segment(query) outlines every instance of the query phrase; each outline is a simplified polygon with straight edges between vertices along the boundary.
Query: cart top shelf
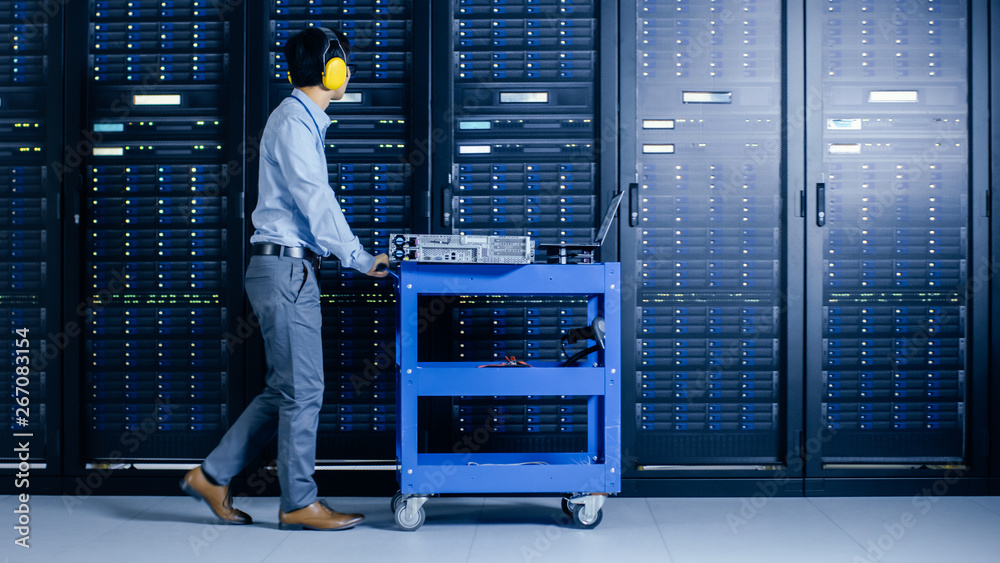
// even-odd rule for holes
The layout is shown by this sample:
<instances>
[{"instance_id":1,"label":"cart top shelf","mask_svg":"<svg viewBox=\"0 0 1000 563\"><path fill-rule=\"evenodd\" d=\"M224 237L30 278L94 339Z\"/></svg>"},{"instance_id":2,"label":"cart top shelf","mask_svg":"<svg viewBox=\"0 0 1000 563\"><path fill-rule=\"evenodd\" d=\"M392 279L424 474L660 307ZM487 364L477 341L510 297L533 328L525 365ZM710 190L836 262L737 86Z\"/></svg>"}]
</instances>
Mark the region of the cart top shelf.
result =
<instances>
[{"instance_id":1,"label":"cart top shelf","mask_svg":"<svg viewBox=\"0 0 1000 563\"><path fill-rule=\"evenodd\" d=\"M620 269L618 263L564 265L558 264L500 265L418 263L408 261L401 264L401 295L426 294L474 295L493 294L516 295L545 294L574 294L597 295L620 288Z\"/></svg>"}]
</instances>

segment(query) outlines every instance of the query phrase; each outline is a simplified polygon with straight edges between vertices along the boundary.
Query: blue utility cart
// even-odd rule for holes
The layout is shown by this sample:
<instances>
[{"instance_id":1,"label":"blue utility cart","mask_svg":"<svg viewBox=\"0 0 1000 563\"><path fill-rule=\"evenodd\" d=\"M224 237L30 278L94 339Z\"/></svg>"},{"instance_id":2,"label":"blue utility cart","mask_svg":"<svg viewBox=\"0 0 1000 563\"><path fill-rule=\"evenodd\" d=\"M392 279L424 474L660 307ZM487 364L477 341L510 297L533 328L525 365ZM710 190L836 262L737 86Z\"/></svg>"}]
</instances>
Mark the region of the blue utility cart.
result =
<instances>
[{"instance_id":1,"label":"blue utility cart","mask_svg":"<svg viewBox=\"0 0 1000 563\"><path fill-rule=\"evenodd\" d=\"M424 504L432 495L490 493L562 493L564 511L572 515L575 526L589 529L599 524L606 495L620 492L621 390L620 269L618 263L565 265L557 264L501 265L433 264L405 261L401 263L397 347L397 450L399 491L391 502L398 527L412 531L424 524ZM418 362L417 343L426 322L418 311L418 296L427 296L524 295L586 295L589 322L603 316L605 327L604 349L590 353L580 367L564 367L558 362L531 362L532 367L480 367L478 362ZM418 404L421 397L547 396L587 397L587 441L585 451L542 453L425 453L418 451Z\"/></svg>"}]
</instances>

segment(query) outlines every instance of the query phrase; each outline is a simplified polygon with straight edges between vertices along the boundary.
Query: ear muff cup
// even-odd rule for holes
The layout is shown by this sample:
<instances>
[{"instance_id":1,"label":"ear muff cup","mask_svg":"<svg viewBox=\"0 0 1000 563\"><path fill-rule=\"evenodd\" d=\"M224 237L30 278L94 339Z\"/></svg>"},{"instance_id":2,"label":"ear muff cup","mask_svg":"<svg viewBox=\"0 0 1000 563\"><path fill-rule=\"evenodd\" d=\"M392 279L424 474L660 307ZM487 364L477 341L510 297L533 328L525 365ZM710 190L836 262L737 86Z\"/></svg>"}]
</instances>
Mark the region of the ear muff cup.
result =
<instances>
[{"instance_id":1,"label":"ear muff cup","mask_svg":"<svg viewBox=\"0 0 1000 563\"><path fill-rule=\"evenodd\" d=\"M335 57L326 62L323 77L323 83L324 87L330 90L337 90L344 84L347 79L347 64L341 57Z\"/></svg>"}]
</instances>

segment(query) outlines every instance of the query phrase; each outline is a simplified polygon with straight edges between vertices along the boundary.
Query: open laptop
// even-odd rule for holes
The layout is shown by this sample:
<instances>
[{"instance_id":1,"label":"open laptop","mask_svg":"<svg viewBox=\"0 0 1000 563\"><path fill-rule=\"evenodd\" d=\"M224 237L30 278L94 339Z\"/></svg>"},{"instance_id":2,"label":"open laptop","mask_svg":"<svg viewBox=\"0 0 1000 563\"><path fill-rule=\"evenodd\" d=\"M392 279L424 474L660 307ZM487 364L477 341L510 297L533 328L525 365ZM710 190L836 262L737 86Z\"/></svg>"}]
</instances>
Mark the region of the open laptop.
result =
<instances>
[{"instance_id":1,"label":"open laptop","mask_svg":"<svg viewBox=\"0 0 1000 563\"><path fill-rule=\"evenodd\" d=\"M606 210L601 224L592 243L542 243L537 245L538 248L546 251L548 263L594 263L594 254L600 248L610 229L625 192L620 190L613 197Z\"/></svg>"}]
</instances>

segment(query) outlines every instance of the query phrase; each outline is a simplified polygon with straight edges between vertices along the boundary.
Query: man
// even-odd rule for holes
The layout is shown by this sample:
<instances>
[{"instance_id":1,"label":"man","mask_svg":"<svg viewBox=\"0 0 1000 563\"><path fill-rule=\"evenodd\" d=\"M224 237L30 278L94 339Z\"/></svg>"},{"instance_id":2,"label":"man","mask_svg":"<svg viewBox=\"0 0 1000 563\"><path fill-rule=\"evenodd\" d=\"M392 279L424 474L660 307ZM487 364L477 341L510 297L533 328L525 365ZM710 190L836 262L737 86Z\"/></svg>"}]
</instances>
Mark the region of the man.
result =
<instances>
[{"instance_id":1,"label":"man","mask_svg":"<svg viewBox=\"0 0 1000 563\"><path fill-rule=\"evenodd\" d=\"M324 112L330 101L342 99L350 77L349 42L344 34L321 28L308 28L291 37L283 48L294 90L270 115L260 142L260 173L258 202L252 218L256 231L251 240L255 249L247 270L245 283L248 298L259 319L267 361L266 388L250 404L199 468L190 470L181 482L181 488L193 497L204 500L224 523L250 524L251 516L233 507L228 484L276 434L278 439L277 467L281 491L280 528L334 530L350 528L363 520L362 514L341 514L317 499L317 487L314 480L317 432L324 387L321 330L320 289L316 274L323 256L336 255L344 265L377 278L388 274L377 267L389 263L386 254L374 256L365 251L348 226L333 190L329 187L324 138L331 119Z\"/></svg>"}]
</instances>

